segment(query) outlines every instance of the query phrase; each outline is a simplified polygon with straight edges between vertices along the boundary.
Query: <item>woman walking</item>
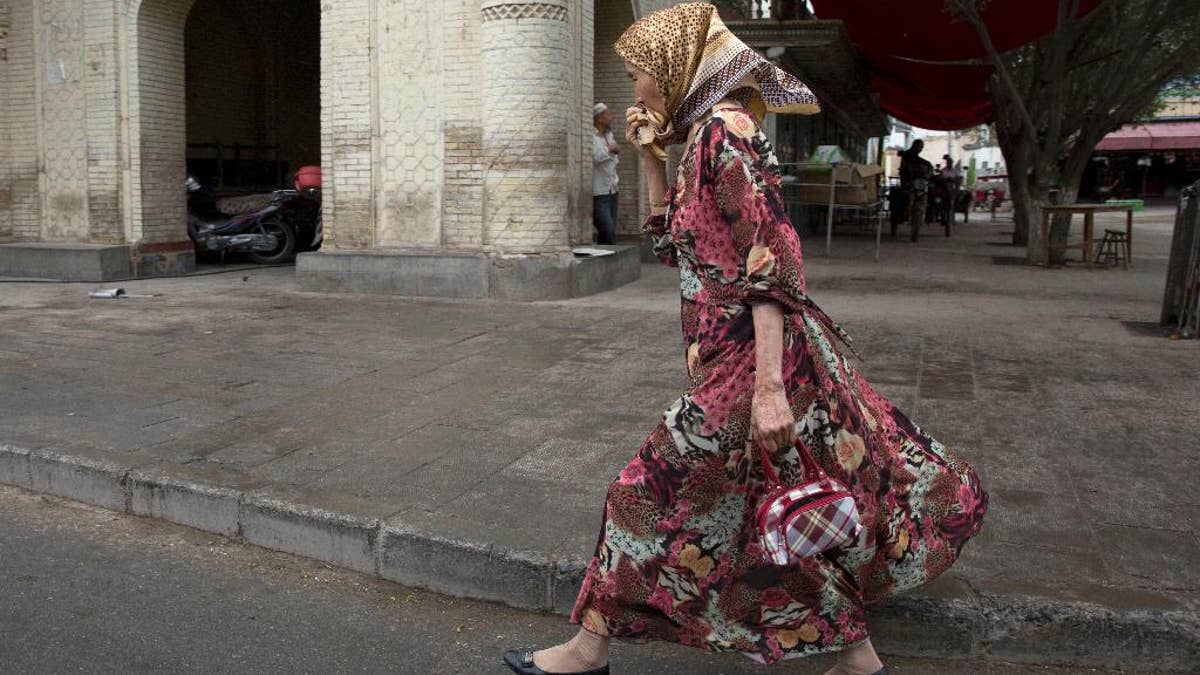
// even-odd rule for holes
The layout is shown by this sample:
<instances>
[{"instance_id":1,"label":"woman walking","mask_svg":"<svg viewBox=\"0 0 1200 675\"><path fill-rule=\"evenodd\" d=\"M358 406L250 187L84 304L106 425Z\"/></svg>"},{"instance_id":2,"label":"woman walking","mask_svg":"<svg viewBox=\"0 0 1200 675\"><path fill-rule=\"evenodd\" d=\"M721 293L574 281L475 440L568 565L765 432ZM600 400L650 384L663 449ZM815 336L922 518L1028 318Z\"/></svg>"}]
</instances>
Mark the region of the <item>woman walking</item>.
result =
<instances>
[{"instance_id":1,"label":"woman walking","mask_svg":"<svg viewBox=\"0 0 1200 675\"><path fill-rule=\"evenodd\" d=\"M776 158L759 126L766 110L815 114L818 102L801 82L762 59L729 32L711 5L691 2L647 15L628 29L615 46L634 82L637 105L627 111L627 140L641 151L652 211L645 226L662 261L679 268L688 389L673 405L609 489L600 538L571 617L582 629L568 642L548 649L508 651L504 661L517 673L607 674L610 638L669 640L716 652L737 651L764 663L837 651L836 674L863 675L886 672L870 642L863 609L933 579L948 568L981 525L987 498L973 469L931 438L871 387L842 354L848 338L806 295L799 243L780 198ZM783 565L768 561L753 516L766 487L763 464L768 460L786 485L805 481L801 452L852 492L862 528L848 545ZM687 143L673 186L668 191L660 144Z\"/></svg>"}]
</instances>

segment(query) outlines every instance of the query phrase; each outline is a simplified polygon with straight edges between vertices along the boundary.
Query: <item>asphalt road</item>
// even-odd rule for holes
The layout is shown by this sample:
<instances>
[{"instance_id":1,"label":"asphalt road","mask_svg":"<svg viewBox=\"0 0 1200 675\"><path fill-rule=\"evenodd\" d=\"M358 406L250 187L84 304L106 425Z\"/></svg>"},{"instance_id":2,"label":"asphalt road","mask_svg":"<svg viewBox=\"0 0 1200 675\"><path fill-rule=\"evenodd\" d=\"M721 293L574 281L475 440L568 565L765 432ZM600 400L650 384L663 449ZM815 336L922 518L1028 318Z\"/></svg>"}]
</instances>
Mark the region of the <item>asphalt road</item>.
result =
<instances>
[{"instance_id":1,"label":"asphalt road","mask_svg":"<svg viewBox=\"0 0 1200 675\"><path fill-rule=\"evenodd\" d=\"M506 674L498 659L504 647L555 642L573 632L562 619L418 591L174 525L114 513L0 486L0 673L393 673ZM613 653L615 674L821 673L830 663L816 658L765 670L738 656L713 657L669 644L619 646ZM946 675L958 673L1076 675L1109 671L985 663L888 659L893 673Z\"/></svg>"}]
</instances>

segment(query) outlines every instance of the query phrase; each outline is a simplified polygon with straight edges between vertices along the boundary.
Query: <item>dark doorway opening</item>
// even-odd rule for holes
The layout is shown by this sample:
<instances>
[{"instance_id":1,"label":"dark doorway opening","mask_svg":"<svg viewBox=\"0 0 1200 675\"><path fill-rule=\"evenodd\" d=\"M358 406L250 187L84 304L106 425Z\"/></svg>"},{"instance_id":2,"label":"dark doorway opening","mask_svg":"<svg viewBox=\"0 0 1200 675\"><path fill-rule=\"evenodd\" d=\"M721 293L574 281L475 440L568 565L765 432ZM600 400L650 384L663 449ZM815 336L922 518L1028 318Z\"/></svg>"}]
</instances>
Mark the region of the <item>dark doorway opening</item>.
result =
<instances>
[{"instance_id":1,"label":"dark doorway opening","mask_svg":"<svg viewBox=\"0 0 1200 675\"><path fill-rule=\"evenodd\" d=\"M224 195L261 192L289 186L293 172L305 165L320 165L320 3L316 0L196 0L188 17L185 34L187 157L188 172L208 188Z\"/></svg>"}]
</instances>

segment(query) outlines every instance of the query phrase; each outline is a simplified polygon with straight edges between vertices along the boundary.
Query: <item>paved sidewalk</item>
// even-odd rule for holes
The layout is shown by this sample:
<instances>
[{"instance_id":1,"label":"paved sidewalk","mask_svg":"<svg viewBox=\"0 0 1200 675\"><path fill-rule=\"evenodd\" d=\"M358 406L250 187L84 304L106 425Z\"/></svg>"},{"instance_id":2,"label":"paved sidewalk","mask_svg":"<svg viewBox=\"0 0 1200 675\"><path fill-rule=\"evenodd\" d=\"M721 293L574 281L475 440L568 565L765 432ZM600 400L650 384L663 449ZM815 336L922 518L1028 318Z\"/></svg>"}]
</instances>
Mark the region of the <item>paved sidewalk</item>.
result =
<instances>
[{"instance_id":1,"label":"paved sidewalk","mask_svg":"<svg viewBox=\"0 0 1200 675\"><path fill-rule=\"evenodd\" d=\"M559 303L515 304L301 293L288 268L123 284L128 291L157 297L89 301L89 285L0 283L0 445L0 480L134 513L161 517L435 590L563 612L568 607L597 532L605 487L685 385L674 271L648 265L640 282L602 295ZM878 614L878 633L891 651L1046 660L1088 665L1151 663L1185 669L1200 664L1200 504L1196 449L1200 418L1200 343L1169 341L1148 327L1159 315L1172 213L1159 209L1137 215L1133 269L1044 269L1013 264L1024 252L1002 244L1011 225L982 222L959 227L954 237L885 241L881 264L872 263L873 238L839 235L829 260L814 237L807 260L811 295L856 338L867 376L940 440L960 450L979 470L993 498L987 525L949 577Z\"/></svg>"}]
</instances>

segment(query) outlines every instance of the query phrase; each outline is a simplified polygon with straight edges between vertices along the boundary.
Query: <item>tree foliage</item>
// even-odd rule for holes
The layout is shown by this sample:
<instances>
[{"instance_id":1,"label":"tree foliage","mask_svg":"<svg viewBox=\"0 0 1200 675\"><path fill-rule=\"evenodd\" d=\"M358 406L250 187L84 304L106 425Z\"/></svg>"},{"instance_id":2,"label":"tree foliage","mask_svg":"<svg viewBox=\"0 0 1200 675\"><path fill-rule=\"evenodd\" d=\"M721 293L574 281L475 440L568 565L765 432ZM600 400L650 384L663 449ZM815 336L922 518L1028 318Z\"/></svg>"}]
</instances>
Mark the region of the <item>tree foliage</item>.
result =
<instances>
[{"instance_id":1,"label":"tree foliage","mask_svg":"<svg viewBox=\"0 0 1200 675\"><path fill-rule=\"evenodd\" d=\"M990 49L996 72L992 82L996 133L1008 166L1016 225L1013 243L1025 245L1040 225L1040 207L1054 200L1062 203L1074 201L1093 149L1103 137L1149 108L1166 85L1194 76L1200 68L1200 14L1195 0L1109 0L1080 17L1079 0L1059 0L1059 21L1055 31L1039 41L1000 56ZM979 15L981 0L947 0L947 9L973 23L988 46L991 39ZM1065 240L1065 222L1059 222L1052 231L1052 240ZM1031 260L1040 259L1039 246L1029 246Z\"/></svg>"}]
</instances>

